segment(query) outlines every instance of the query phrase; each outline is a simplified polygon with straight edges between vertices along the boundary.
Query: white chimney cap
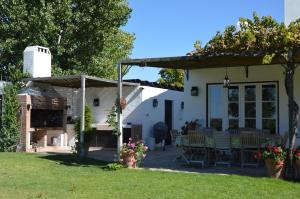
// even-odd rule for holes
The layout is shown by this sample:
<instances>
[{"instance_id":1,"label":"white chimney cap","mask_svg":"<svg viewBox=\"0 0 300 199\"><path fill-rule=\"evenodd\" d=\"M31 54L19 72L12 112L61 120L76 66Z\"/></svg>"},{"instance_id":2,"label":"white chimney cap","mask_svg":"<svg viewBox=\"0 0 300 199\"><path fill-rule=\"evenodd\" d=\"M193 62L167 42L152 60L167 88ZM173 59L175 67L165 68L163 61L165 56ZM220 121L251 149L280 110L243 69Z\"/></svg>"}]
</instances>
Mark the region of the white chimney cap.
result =
<instances>
[{"instance_id":1,"label":"white chimney cap","mask_svg":"<svg viewBox=\"0 0 300 199\"><path fill-rule=\"evenodd\" d=\"M25 48L23 55L24 62L23 65L23 71L24 73L28 73L33 77L51 77L51 53L49 49L49 48L44 47L40 46L29 46Z\"/></svg>"}]
</instances>

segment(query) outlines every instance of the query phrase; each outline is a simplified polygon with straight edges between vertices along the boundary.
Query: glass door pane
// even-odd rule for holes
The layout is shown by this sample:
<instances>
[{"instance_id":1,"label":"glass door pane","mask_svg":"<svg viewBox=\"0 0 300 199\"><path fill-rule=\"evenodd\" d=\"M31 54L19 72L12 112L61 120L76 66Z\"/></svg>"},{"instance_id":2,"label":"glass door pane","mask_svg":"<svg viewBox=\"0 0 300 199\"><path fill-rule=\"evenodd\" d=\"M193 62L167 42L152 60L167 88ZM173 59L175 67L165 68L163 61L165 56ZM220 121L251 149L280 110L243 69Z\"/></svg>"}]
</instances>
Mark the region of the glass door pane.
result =
<instances>
[{"instance_id":1,"label":"glass door pane","mask_svg":"<svg viewBox=\"0 0 300 199\"><path fill-rule=\"evenodd\" d=\"M209 85L208 88L208 116L209 126L212 128L214 128L221 131L223 128L223 106L224 108L223 97L224 99L223 90L224 90L222 85Z\"/></svg>"},{"instance_id":2,"label":"glass door pane","mask_svg":"<svg viewBox=\"0 0 300 199\"><path fill-rule=\"evenodd\" d=\"M262 85L262 128L265 129L269 129L272 134L274 134L276 133L277 119L277 95L276 86L273 84L269 85Z\"/></svg>"},{"instance_id":3,"label":"glass door pane","mask_svg":"<svg viewBox=\"0 0 300 199\"><path fill-rule=\"evenodd\" d=\"M239 87L237 86L230 86L228 89L228 113L229 125L229 129L235 129L239 128Z\"/></svg>"},{"instance_id":4,"label":"glass door pane","mask_svg":"<svg viewBox=\"0 0 300 199\"><path fill-rule=\"evenodd\" d=\"M245 128L256 128L256 86L254 85L248 85L246 86L245 87L245 111L244 109L245 117Z\"/></svg>"}]
</instances>

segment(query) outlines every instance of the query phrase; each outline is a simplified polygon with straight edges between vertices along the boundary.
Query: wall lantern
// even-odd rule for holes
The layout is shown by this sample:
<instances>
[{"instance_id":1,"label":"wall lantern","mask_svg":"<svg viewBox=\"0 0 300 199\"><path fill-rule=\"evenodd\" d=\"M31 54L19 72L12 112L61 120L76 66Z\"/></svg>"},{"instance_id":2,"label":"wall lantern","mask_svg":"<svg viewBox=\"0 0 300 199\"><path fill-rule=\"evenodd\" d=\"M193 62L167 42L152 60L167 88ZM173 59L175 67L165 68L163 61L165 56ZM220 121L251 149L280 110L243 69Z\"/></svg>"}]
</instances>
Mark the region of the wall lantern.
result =
<instances>
[{"instance_id":1,"label":"wall lantern","mask_svg":"<svg viewBox=\"0 0 300 199\"><path fill-rule=\"evenodd\" d=\"M182 101L180 105L180 107L183 111L184 107L184 102Z\"/></svg>"},{"instance_id":2,"label":"wall lantern","mask_svg":"<svg viewBox=\"0 0 300 199\"><path fill-rule=\"evenodd\" d=\"M27 104L27 109L29 112L31 105L30 104Z\"/></svg>"},{"instance_id":3,"label":"wall lantern","mask_svg":"<svg viewBox=\"0 0 300 199\"><path fill-rule=\"evenodd\" d=\"M198 87L195 86L191 88L191 96L198 96Z\"/></svg>"},{"instance_id":4,"label":"wall lantern","mask_svg":"<svg viewBox=\"0 0 300 199\"><path fill-rule=\"evenodd\" d=\"M226 72L225 77L223 81L223 86L224 88L228 88L230 85L230 80L227 73L227 66L226 68Z\"/></svg>"},{"instance_id":5,"label":"wall lantern","mask_svg":"<svg viewBox=\"0 0 300 199\"><path fill-rule=\"evenodd\" d=\"M153 99L152 106L153 104L153 108L154 108L158 106L158 99Z\"/></svg>"},{"instance_id":6,"label":"wall lantern","mask_svg":"<svg viewBox=\"0 0 300 199\"><path fill-rule=\"evenodd\" d=\"M99 98L94 98L93 102L93 106L96 107L98 107L100 105L100 101Z\"/></svg>"}]
</instances>

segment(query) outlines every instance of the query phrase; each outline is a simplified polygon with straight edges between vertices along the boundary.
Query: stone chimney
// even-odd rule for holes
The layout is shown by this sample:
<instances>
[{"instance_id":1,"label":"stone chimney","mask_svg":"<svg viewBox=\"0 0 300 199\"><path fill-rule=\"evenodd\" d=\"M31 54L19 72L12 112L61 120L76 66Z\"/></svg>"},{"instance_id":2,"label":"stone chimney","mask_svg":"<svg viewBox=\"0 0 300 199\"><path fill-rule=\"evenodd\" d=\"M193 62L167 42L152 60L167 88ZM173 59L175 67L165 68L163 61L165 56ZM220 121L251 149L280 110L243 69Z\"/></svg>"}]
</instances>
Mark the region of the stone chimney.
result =
<instances>
[{"instance_id":1,"label":"stone chimney","mask_svg":"<svg viewBox=\"0 0 300 199\"><path fill-rule=\"evenodd\" d=\"M300 18L300 0L284 0L284 22L287 27L291 22L295 21L295 20Z\"/></svg>"},{"instance_id":2,"label":"stone chimney","mask_svg":"<svg viewBox=\"0 0 300 199\"><path fill-rule=\"evenodd\" d=\"M24 73L28 73L33 77L51 77L51 54L49 48L38 46L27 46L23 53L23 62L24 60L23 67L23 71Z\"/></svg>"}]
</instances>

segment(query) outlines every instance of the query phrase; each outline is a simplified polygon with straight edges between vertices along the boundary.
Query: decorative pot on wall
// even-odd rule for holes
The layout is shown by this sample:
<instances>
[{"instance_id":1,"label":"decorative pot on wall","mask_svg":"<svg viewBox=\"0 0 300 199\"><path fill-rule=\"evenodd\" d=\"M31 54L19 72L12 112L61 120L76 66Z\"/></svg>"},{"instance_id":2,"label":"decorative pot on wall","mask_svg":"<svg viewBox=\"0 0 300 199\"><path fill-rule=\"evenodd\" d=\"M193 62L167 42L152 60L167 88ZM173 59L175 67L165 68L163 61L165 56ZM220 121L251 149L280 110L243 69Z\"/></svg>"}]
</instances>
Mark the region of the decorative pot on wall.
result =
<instances>
[{"instance_id":1,"label":"decorative pot on wall","mask_svg":"<svg viewBox=\"0 0 300 199\"><path fill-rule=\"evenodd\" d=\"M194 86L191 88L191 96L198 96L199 92L198 87Z\"/></svg>"}]
</instances>

